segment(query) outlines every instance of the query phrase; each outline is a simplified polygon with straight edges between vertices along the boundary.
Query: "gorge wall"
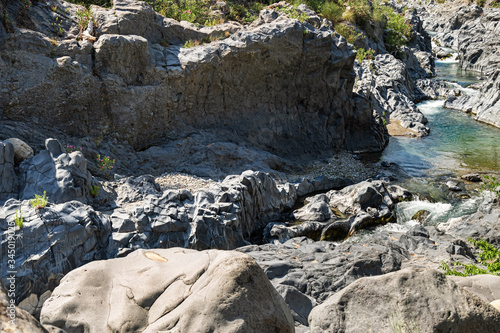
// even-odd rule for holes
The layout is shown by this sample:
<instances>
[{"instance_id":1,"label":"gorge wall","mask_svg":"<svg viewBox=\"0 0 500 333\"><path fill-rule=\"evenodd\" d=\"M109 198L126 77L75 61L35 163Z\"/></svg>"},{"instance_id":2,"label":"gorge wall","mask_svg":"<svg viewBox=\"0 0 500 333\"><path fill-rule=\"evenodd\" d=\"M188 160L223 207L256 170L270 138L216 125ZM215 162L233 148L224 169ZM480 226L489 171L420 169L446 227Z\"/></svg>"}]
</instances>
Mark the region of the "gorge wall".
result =
<instances>
[{"instance_id":1,"label":"gorge wall","mask_svg":"<svg viewBox=\"0 0 500 333\"><path fill-rule=\"evenodd\" d=\"M39 1L22 14L23 9L11 4L4 9L10 17L24 19L16 25L8 25L0 30L0 73L3 78L0 91L0 114L4 119L33 121L36 126L51 126L76 136L111 134L121 141L127 141L137 149L146 148L164 138L181 138L201 129L231 141L244 142L279 155L334 152L344 146L355 151L375 151L383 149L388 139L381 120L374 117L370 102L360 97L355 101L352 91L355 78L353 67L355 53L342 37L325 27L316 27L306 22L302 23L274 10L263 10L257 22L245 27L235 23L200 28L186 22L181 23L158 15L145 3L128 0L116 0L112 9L93 8L97 23L95 42L75 38L78 33L75 15L78 5L55 1L55 7ZM182 46L187 40L215 40L192 48ZM51 23L61 16L65 19L57 32Z\"/></svg>"}]
</instances>

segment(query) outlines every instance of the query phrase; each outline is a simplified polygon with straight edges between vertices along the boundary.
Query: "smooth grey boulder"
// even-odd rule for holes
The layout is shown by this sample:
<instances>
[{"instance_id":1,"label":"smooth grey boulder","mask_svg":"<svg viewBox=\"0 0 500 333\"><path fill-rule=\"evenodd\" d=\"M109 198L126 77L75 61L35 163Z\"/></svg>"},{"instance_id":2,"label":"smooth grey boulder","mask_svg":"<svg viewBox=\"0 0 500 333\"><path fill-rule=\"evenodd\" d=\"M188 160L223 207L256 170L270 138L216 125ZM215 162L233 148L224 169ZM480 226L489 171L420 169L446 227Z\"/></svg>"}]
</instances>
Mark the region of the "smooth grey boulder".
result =
<instances>
[{"instance_id":1,"label":"smooth grey boulder","mask_svg":"<svg viewBox=\"0 0 500 333\"><path fill-rule=\"evenodd\" d=\"M23 161L33 156L34 155L34 151L33 150L28 144L21 140L17 138L10 138L4 141L8 141L13 144L14 148L14 161L16 165L18 165Z\"/></svg>"},{"instance_id":2,"label":"smooth grey boulder","mask_svg":"<svg viewBox=\"0 0 500 333\"><path fill-rule=\"evenodd\" d=\"M10 284L7 284L8 288L5 288L2 282L0 282L0 332L19 333L46 333L47 331L41 326L39 322L28 313L22 309L18 307L15 303L11 303L11 299L8 295L15 289L15 283L13 285L14 289L10 289Z\"/></svg>"},{"instance_id":3,"label":"smooth grey boulder","mask_svg":"<svg viewBox=\"0 0 500 333\"><path fill-rule=\"evenodd\" d=\"M90 195L90 189L92 178L91 174L87 169L87 161L80 151L75 151L68 154L57 140L53 139L46 139L46 150L42 151L32 158L22 163L20 167L20 176L21 188L19 196L23 200L33 199L35 194L41 195L45 192L50 201L54 203L61 203L73 200L78 200L85 203Z\"/></svg>"},{"instance_id":4,"label":"smooth grey boulder","mask_svg":"<svg viewBox=\"0 0 500 333\"><path fill-rule=\"evenodd\" d=\"M79 332L101 332L104 326L116 332L156 332L160 331L179 332L260 332L264 329L274 332L294 332L294 326L291 314L285 303L273 287L262 270L250 256L236 252L211 250L201 252L184 249L162 249L138 250L123 258L92 262L67 274L42 308L41 323L52 330L64 329L66 333Z\"/></svg>"},{"instance_id":5,"label":"smooth grey boulder","mask_svg":"<svg viewBox=\"0 0 500 333\"><path fill-rule=\"evenodd\" d=\"M476 296L466 290L459 287L441 273L434 270L406 269L380 276L363 278L358 280L334 295L322 304L314 308L309 317L311 333L320 332L358 332L362 331L385 332L394 332L394 327L408 327L412 330L426 332L497 332L500 324L500 312Z\"/></svg>"},{"instance_id":6,"label":"smooth grey boulder","mask_svg":"<svg viewBox=\"0 0 500 333\"><path fill-rule=\"evenodd\" d=\"M495 275L487 274L479 275L463 277L457 276L448 276L448 278L455 282L459 286L467 290L476 295L485 301L489 303L495 300L500 299L500 277Z\"/></svg>"},{"instance_id":7,"label":"smooth grey boulder","mask_svg":"<svg viewBox=\"0 0 500 333\"><path fill-rule=\"evenodd\" d=\"M20 202L10 198L0 209L0 220L1 252L7 254L9 248L9 240L14 239L16 252L14 268L8 268L8 260L3 260L0 264L1 278L5 281L9 271L13 270L17 271L16 280L17 291L15 300L20 301L32 294L40 295L48 290L52 290L64 274L90 261L107 257L106 249L111 231L110 224L107 218L90 207L77 201L72 201L56 205L50 204L43 208L33 208L27 200ZM15 216L22 216L22 228L15 226Z\"/></svg>"},{"instance_id":8,"label":"smooth grey boulder","mask_svg":"<svg viewBox=\"0 0 500 333\"><path fill-rule=\"evenodd\" d=\"M329 202L329 198L324 194L320 194L307 199L308 203L303 207L293 212L295 219L302 221L318 221L320 222L328 220L332 217L332 212L330 208Z\"/></svg>"},{"instance_id":9,"label":"smooth grey boulder","mask_svg":"<svg viewBox=\"0 0 500 333\"><path fill-rule=\"evenodd\" d=\"M0 202L9 198L17 196L18 186L18 179L16 174L14 170L14 164L15 152L14 147L12 143L8 141L0 141Z\"/></svg>"},{"instance_id":10,"label":"smooth grey boulder","mask_svg":"<svg viewBox=\"0 0 500 333\"><path fill-rule=\"evenodd\" d=\"M401 269L401 265L410 255L400 244L386 237L375 237L360 244L346 242L338 244L331 242L323 241L315 242L305 237L297 237L289 240L282 244L248 245L237 250L251 255L264 270L270 280L283 297L292 311L295 321L304 325L308 324L304 320L308 315L314 302L307 300L313 298L318 305L335 293L362 277L383 274Z\"/></svg>"}]
</instances>

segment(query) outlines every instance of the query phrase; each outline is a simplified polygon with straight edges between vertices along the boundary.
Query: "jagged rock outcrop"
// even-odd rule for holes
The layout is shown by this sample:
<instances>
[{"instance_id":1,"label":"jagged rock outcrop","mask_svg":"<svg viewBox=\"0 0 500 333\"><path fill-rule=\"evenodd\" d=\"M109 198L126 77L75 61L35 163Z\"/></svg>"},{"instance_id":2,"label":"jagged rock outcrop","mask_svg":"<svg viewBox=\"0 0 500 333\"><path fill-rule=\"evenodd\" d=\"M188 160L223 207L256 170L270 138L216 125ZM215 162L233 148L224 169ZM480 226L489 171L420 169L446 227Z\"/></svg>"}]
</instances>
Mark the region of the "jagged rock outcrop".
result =
<instances>
[{"instance_id":1,"label":"jagged rock outcrop","mask_svg":"<svg viewBox=\"0 0 500 333\"><path fill-rule=\"evenodd\" d=\"M51 41L55 34L50 28L35 24L27 26L35 30L19 28L3 36L0 69L2 77L0 103L3 116L13 120L29 119L39 124L48 124L74 135L89 134L95 136L110 134L139 148L144 148L165 137L181 138L200 128L227 140L246 142L254 146L280 155L326 153L337 150L354 137L368 138L357 142L356 150L382 149L387 142L373 144L373 140L382 140L383 136L370 134L384 132L383 124L374 122L370 107L356 111L352 98L354 52L344 39L326 27L319 28L289 18L281 12L265 9L257 21L245 28L234 24L201 28L161 17L144 3L130 0L115 0L113 10L95 9L97 41L93 44L86 40L75 40L76 22L69 18L62 27L63 41ZM25 10L31 15L43 17L48 23L60 15L42 1ZM221 35L227 38L189 48L181 45L188 40L214 38ZM67 8L71 18L78 7L74 5L56 2ZM349 123L359 121L367 126L348 130Z\"/></svg>"},{"instance_id":2,"label":"jagged rock outcrop","mask_svg":"<svg viewBox=\"0 0 500 333\"><path fill-rule=\"evenodd\" d=\"M451 4L447 3L443 5L435 4L419 10L425 23L424 25L426 29L438 32L435 38L443 45L458 51L460 63L463 69L474 70L486 74L490 74L500 66L500 58L498 54L497 46L500 42L499 31L500 33L500 9L496 8L482 8L476 5L466 6L458 4Z\"/></svg>"},{"instance_id":3,"label":"jagged rock outcrop","mask_svg":"<svg viewBox=\"0 0 500 333\"><path fill-rule=\"evenodd\" d=\"M500 128L500 70L496 70L482 83L478 92L472 95L450 96L445 102L444 107L474 114L474 119Z\"/></svg>"},{"instance_id":4,"label":"jagged rock outcrop","mask_svg":"<svg viewBox=\"0 0 500 333\"><path fill-rule=\"evenodd\" d=\"M408 72L405 64L388 53L383 55L377 55L372 61L364 61L360 66L356 68L359 79L355 87L355 91L361 95L371 100L374 110L382 117L395 119L400 121L402 126L416 131L422 135L428 135L430 130L425 125L427 121L426 117L418 110L413 101L415 100L415 83Z\"/></svg>"},{"instance_id":5,"label":"jagged rock outcrop","mask_svg":"<svg viewBox=\"0 0 500 333\"><path fill-rule=\"evenodd\" d=\"M468 332L479 331L497 332L500 321L500 312L478 297L467 291L460 288L441 273L434 270L409 269L391 273L382 276L362 278L334 295L322 304L313 309L309 317L311 332L356 332L368 330L379 332L393 332L395 327L408 327L412 330L427 332L446 331Z\"/></svg>"},{"instance_id":6,"label":"jagged rock outcrop","mask_svg":"<svg viewBox=\"0 0 500 333\"><path fill-rule=\"evenodd\" d=\"M54 288L63 275L87 262L98 259L108 258L105 249L108 244L111 227L108 219L88 206L77 201L72 201L56 205L51 204L42 208L33 208L27 200L20 202L14 199L10 199L0 208L1 252L8 254L9 242L15 244L15 263L13 267L7 266L9 261L3 260L0 264L1 278L5 279L9 271L16 271L16 300L22 300L31 294L40 295L46 291ZM15 218L22 216L21 228L15 224Z\"/></svg>"},{"instance_id":7,"label":"jagged rock outcrop","mask_svg":"<svg viewBox=\"0 0 500 333\"><path fill-rule=\"evenodd\" d=\"M20 177L21 187L19 196L21 200L26 200L34 198L35 194L40 195L45 193L52 203L62 203L73 200L77 200L86 203L90 193L90 189L92 180L92 176L87 169L87 161L80 151L75 151L68 154L57 139L47 139L45 143L46 149L42 151L32 158L27 160L20 165Z\"/></svg>"},{"instance_id":8,"label":"jagged rock outcrop","mask_svg":"<svg viewBox=\"0 0 500 333\"><path fill-rule=\"evenodd\" d=\"M283 333L294 332L294 326L291 314L285 303L273 287L262 270L250 256L236 252L210 250L201 252L183 249L165 249L139 250L123 258L92 262L67 274L42 308L41 323L55 332L58 328L64 329L66 333L79 332L101 332L105 326L116 332L156 332L160 331L179 332L260 332L264 329L269 331Z\"/></svg>"},{"instance_id":9,"label":"jagged rock outcrop","mask_svg":"<svg viewBox=\"0 0 500 333\"><path fill-rule=\"evenodd\" d=\"M0 202L7 199L11 197L17 197L18 187L18 181L17 176L14 170L14 155L15 157L14 146L8 141L0 141Z\"/></svg>"}]
</instances>

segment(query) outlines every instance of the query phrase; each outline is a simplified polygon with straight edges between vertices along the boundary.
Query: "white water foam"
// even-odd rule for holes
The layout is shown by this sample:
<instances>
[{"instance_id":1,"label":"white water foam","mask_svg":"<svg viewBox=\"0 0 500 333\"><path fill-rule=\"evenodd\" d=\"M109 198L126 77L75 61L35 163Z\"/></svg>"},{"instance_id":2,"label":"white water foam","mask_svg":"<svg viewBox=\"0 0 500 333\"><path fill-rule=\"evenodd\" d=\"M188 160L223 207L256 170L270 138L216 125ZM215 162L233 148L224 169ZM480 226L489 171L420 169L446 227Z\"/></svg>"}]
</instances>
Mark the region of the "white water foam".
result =
<instances>
[{"instance_id":1,"label":"white water foam","mask_svg":"<svg viewBox=\"0 0 500 333\"><path fill-rule=\"evenodd\" d=\"M441 112L444 104L444 100L432 100L428 101L425 101L417 105L418 109L425 115L430 115L435 114Z\"/></svg>"}]
</instances>

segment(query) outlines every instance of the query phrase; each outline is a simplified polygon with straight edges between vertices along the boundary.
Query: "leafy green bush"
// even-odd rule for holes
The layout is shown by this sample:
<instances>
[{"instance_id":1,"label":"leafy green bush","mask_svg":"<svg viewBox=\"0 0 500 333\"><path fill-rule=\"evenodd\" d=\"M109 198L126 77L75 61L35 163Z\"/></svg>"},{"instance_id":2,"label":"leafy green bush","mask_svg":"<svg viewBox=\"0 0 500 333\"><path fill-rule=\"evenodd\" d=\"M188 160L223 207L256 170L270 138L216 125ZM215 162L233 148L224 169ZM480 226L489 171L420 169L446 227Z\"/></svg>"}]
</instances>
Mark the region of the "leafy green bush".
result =
<instances>
[{"instance_id":1,"label":"leafy green bush","mask_svg":"<svg viewBox=\"0 0 500 333\"><path fill-rule=\"evenodd\" d=\"M405 18L402 14L392 11L387 14L387 35L385 38L386 46L389 52L399 52L403 46L407 45L411 39L411 33L412 27L410 23Z\"/></svg>"},{"instance_id":2,"label":"leafy green bush","mask_svg":"<svg viewBox=\"0 0 500 333\"><path fill-rule=\"evenodd\" d=\"M90 190L90 195L93 197L97 197L100 191L101 187L97 185L91 185Z\"/></svg>"},{"instance_id":3,"label":"leafy green bush","mask_svg":"<svg viewBox=\"0 0 500 333\"><path fill-rule=\"evenodd\" d=\"M360 63L364 61L362 60L369 60L373 59L375 52L374 50L370 48L371 49L366 50L363 48L359 48L358 50L357 48L357 53L356 58Z\"/></svg>"},{"instance_id":4,"label":"leafy green bush","mask_svg":"<svg viewBox=\"0 0 500 333\"><path fill-rule=\"evenodd\" d=\"M488 190L497 194L498 195L500 195L500 180L497 181L497 177L494 176L490 177L486 175L482 176L484 177L486 181L482 188L484 190Z\"/></svg>"},{"instance_id":5,"label":"leafy green bush","mask_svg":"<svg viewBox=\"0 0 500 333\"><path fill-rule=\"evenodd\" d=\"M344 23L340 23L335 26L335 30L349 42L349 43L354 44L357 40L363 36L363 33L358 33L358 32L355 28Z\"/></svg>"},{"instance_id":6,"label":"leafy green bush","mask_svg":"<svg viewBox=\"0 0 500 333\"><path fill-rule=\"evenodd\" d=\"M334 25L342 21L343 19L344 7L332 1L325 1L322 5L320 11L323 16L327 19L331 21Z\"/></svg>"},{"instance_id":7,"label":"leafy green bush","mask_svg":"<svg viewBox=\"0 0 500 333\"><path fill-rule=\"evenodd\" d=\"M144 0L153 7L155 11L166 17L169 17L179 21L189 21L187 22L204 24L209 18L209 9L210 5L208 0Z\"/></svg>"},{"instance_id":8,"label":"leafy green bush","mask_svg":"<svg viewBox=\"0 0 500 333\"><path fill-rule=\"evenodd\" d=\"M480 252L478 256L477 261L482 265L486 267L486 269L478 267L474 264L465 264L454 262L453 261L452 266L460 266L464 268L464 272L459 271L452 269L449 265L444 262L438 267L443 270L445 275L468 276L482 274L487 274L500 275L500 250L496 248L487 242L483 240L479 239L480 240L469 239L468 241L472 244L479 248Z\"/></svg>"}]
</instances>

